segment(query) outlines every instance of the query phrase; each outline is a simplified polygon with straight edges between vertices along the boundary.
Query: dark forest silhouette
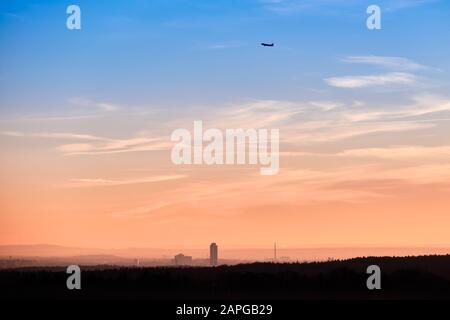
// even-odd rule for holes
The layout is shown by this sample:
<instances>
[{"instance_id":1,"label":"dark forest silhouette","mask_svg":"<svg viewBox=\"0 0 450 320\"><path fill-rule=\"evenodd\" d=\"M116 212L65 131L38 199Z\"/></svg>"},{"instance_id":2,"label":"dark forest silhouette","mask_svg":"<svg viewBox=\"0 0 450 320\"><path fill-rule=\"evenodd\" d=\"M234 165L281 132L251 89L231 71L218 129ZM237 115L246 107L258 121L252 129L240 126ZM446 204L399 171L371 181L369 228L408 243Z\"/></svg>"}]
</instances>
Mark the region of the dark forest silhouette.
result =
<instances>
[{"instance_id":1,"label":"dark forest silhouette","mask_svg":"<svg viewBox=\"0 0 450 320\"><path fill-rule=\"evenodd\" d=\"M182 299L186 300L197 299L424 299L450 299L450 255L444 256L398 257L373 257L312 263L256 263L231 266L205 267L163 267L141 268L121 268L112 266L82 267L82 289L69 291L66 287L67 275L64 268L57 267L39 268L28 268L0 271L1 298L64 299L97 299L101 298L138 299ZM366 286L367 277L366 268L373 264L380 266L382 273L382 290L368 290Z\"/></svg>"}]
</instances>

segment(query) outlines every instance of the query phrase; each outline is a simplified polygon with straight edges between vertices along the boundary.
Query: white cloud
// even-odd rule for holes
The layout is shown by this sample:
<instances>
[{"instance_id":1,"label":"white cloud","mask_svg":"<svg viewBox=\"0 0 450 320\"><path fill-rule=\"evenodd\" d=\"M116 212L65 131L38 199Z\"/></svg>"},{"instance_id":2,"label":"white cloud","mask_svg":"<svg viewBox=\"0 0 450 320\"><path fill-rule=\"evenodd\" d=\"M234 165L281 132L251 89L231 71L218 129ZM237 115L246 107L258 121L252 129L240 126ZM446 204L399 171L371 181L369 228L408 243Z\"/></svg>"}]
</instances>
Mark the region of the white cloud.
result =
<instances>
[{"instance_id":1,"label":"white cloud","mask_svg":"<svg viewBox=\"0 0 450 320\"><path fill-rule=\"evenodd\" d=\"M283 137L283 141L287 142L304 143L308 144L316 142L330 142L348 139L355 137L377 133L381 133L410 131L431 128L435 125L431 123L420 123L395 121L393 122L361 123L362 124L331 124L327 127L323 128L319 131L296 134L295 133L285 134Z\"/></svg>"},{"instance_id":2,"label":"white cloud","mask_svg":"<svg viewBox=\"0 0 450 320\"><path fill-rule=\"evenodd\" d=\"M62 121L82 120L87 119L96 119L101 117L101 115L95 114L91 115L79 115L57 116L32 116L18 117L7 119L0 119L0 122L41 122Z\"/></svg>"},{"instance_id":3,"label":"white cloud","mask_svg":"<svg viewBox=\"0 0 450 320\"><path fill-rule=\"evenodd\" d=\"M241 43L234 42L230 42L228 43L220 43L212 44L207 46L207 49L216 50L228 49L241 47L244 45Z\"/></svg>"},{"instance_id":4,"label":"white cloud","mask_svg":"<svg viewBox=\"0 0 450 320\"><path fill-rule=\"evenodd\" d=\"M210 107L198 110L188 115L179 117L179 118L168 123L169 127L173 129L182 127L187 128L192 127L194 120L198 120L198 116L192 116L192 114L201 114L202 119L205 127L222 129L227 128L276 128L292 120L292 117L303 112L306 104L288 101L270 100L257 100L244 103L230 104L218 107Z\"/></svg>"},{"instance_id":5,"label":"white cloud","mask_svg":"<svg viewBox=\"0 0 450 320\"><path fill-rule=\"evenodd\" d=\"M70 99L69 98L69 102L74 105L82 107L93 108L99 109L103 111L107 111L109 112L117 110L121 108L118 105L106 102L103 102L95 101L79 97L74 97Z\"/></svg>"},{"instance_id":6,"label":"white cloud","mask_svg":"<svg viewBox=\"0 0 450 320\"><path fill-rule=\"evenodd\" d=\"M327 13L331 11L341 10L345 7L350 8L348 7L358 8L362 6L366 6L373 4L373 1L363 0L259 0L265 9L269 10L276 13L289 13L308 12L313 11L319 13ZM390 12L429 4L435 2L442 1L440 0L378 0L377 4L386 10Z\"/></svg>"},{"instance_id":7,"label":"white cloud","mask_svg":"<svg viewBox=\"0 0 450 320\"><path fill-rule=\"evenodd\" d=\"M113 154L135 152L168 150L173 146L169 141L165 141L161 138L149 139L135 139L130 139L116 140L111 143L98 145L90 144L68 144L60 146L56 149L67 156L82 155L92 155Z\"/></svg>"},{"instance_id":8,"label":"white cloud","mask_svg":"<svg viewBox=\"0 0 450 320\"><path fill-rule=\"evenodd\" d=\"M49 133L45 132L39 133L27 133L15 131L5 131L1 133L7 136L20 137L41 138L58 139L81 140L104 141L109 141L112 140L107 138L91 135L86 134L68 133Z\"/></svg>"},{"instance_id":9,"label":"white cloud","mask_svg":"<svg viewBox=\"0 0 450 320\"><path fill-rule=\"evenodd\" d=\"M159 202L153 203L149 205L139 207L125 210L111 213L110 216L119 217L142 217L147 216L164 208L173 205L173 202L165 201L161 201Z\"/></svg>"},{"instance_id":10,"label":"white cloud","mask_svg":"<svg viewBox=\"0 0 450 320\"><path fill-rule=\"evenodd\" d=\"M334 77L325 79L325 82L331 86L342 88L358 88L390 85L397 84L402 85L415 83L417 78L414 74L399 72L395 72L391 73L382 74L374 75L352 76Z\"/></svg>"},{"instance_id":11,"label":"white cloud","mask_svg":"<svg viewBox=\"0 0 450 320\"><path fill-rule=\"evenodd\" d=\"M80 144L78 143L61 145L56 149L69 156L78 155L93 155L108 154L132 152L149 151L168 150L171 145L169 141L166 141L162 138L157 138L135 137L136 138L124 139L111 139L103 143L89 144Z\"/></svg>"},{"instance_id":12,"label":"white cloud","mask_svg":"<svg viewBox=\"0 0 450 320\"><path fill-rule=\"evenodd\" d=\"M320 109L324 111L329 111L343 106L343 104L338 102L332 101L311 101L309 104Z\"/></svg>"},{"instance_id":13,"label":"white cloud","mask_svg":"<svg viewBox=\"0 0 450 320\"><path fill-rule=\"evenodd\" d=\"M337 154L339 156L366 157L372 157L384 159L392 159L394 160L399 159L420 158L443 159L450 159L450 146L436 146L432 147L420 146L396 146L398 147L378 148L370 148L354 149L346 150Z\"/></svg>"},{"instance_id":14,"label":"white cloud","mask_svg":"<svg viewBox=\"0 0 450 320\"><path fill-rule=\"evenodd\" d=\"M109 138L86 134L68 133L28 133L13 131L5 131L0 134L13 137L34 138L50 139L73 140L77 142L73 143L69 143L58 146L56 149L66 155L85 155L106 154L130 152L146 151L167 150L172 146L169 140L162 137L155 137L153 138L141 136L125 139L119 139ZM90 143L84 143L84 141L88 141Z\"/></svg>"},{"instance_id":15,"label":"white cloud","mask_svg":"<svg viewBox=\"0 0 450 320\"><path fill-rule=\"evenodd\" d=\"M389 0L391 1L386 1L386 6L385 6L387 11L393 11L410 8L430 4L436 2L443 1L441 0Z\"/></svg>"},{"instance_id":16,"label":"white cloud","mask_svg":"<svg viewBox=\"0 0 450 320\"><path fill-rule=\"evenodd\" d=\"M414 104L404 107L399 110L391 110L371 111L356 113L344 114L344 117L348 120L352 122L369 121L382 119L384 120L422 116L439 112L450 111L450 100L442 97L428 94L422 94L413 98Z\"/></svg>"},{"instance_id":17,"label":"white cloud","mask_svg":"<svg viewBox=\"0 0 450 320\"><path fill-rule=\"evenodd\" d=\"M184 175L168 175L164 176L157 176L135 179L124 179L120 180L114 179L100 179L102 178L96 179L88 178L76 179L72 179L69 184L66 185L66 187L95 187L112 186L127 185L131 184L152 183L166 181L184 178L187 177Z\"/></svg>"},{"instance_id":18,"label":"white cloud","mask_svg":"<svg viewBox=\"0 0 450 320\"><path fill-rule=\"evenodd\" d=\"M193 122L201 114L205 127L222 129L231 128L278 128L282 130L281 138L283 143L292 144L300 146L319 144L350 139L357 137L379 133L389 133L429 129L436 126L432 119L427 120L422 118L404 119L410 117L417 117L439 112L450 111L450 100L443 97L431 95L421 95L414 98L412 104L379 107L375 110L370 110L367 105L357 101L348 103L329 100L323 100L304 102L300 102L269 100L259 100L210 108L202 108L196 111L179 115L177 119L170 121L165 121L163 126L149 132L141 132L125 138L112 138L86 134L57 132L49 133L26 133L18 131L7 131L2 133L9 136L63 140L68 140L55 146L56 150L66 156L115 154L133 152L169 150L173 145L169 138L170 132L177 128L183 128L192 129Z\"/></svg>"},{"instance_id":19,"label":"white cloud","mask_svg":"<svg viewBox=\"0 0 450 320\"><path fill-rule=\"evenodd\" d=\"M399 70L417 70L426 69L427 67L403 57L395 57L379 56L371 55L369 56L351 56L347 57L341 60L347 63L360 64L367 64L379 66Z\"/></svg>"}]
</instances>

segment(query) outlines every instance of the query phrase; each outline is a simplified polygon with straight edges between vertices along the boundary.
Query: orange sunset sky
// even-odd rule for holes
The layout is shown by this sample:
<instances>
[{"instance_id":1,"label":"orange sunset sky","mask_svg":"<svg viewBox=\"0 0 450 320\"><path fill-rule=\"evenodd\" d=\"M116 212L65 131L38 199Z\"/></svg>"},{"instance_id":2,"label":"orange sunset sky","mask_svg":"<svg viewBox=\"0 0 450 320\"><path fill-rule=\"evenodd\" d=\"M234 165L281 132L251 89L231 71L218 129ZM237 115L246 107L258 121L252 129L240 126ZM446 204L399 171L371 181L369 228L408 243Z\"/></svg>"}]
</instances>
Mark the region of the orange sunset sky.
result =
<instances>
[{"instance_id":1,"label":"orange sunset sky","mask_svg":"<svg viewBox=\"0 0 450 320\"><path fill-rule=\"evenodd\" d=\"M245 248L270 247L274 241L285 247L332 246L381 246L428 247L450 246L450 80L448 14L439 3L386 10L382 31L369 31L365 25L365 5L336 4L330 8L288 10L279 2L249 1L241 6L218 0L211 8L197 4L169 7L167 3L118 2L107 8L81 0L84 21L81 31L65 29L66 9L43 1L43 5L2 4L1 30L0 77L0 245L21 244L54 244L66 246L102 248L148 247L157 248L200 248L215 240L221 248ZM193 131L194 120L202 120L205 128L280 129L280 169L277 175L260 176L260 165L174 165L170 159L172 131L180 127ZM260 41L276 42L273 48L261 48ZM409 24L423 14L422 23Z\"/></svg>"}]
</instances>

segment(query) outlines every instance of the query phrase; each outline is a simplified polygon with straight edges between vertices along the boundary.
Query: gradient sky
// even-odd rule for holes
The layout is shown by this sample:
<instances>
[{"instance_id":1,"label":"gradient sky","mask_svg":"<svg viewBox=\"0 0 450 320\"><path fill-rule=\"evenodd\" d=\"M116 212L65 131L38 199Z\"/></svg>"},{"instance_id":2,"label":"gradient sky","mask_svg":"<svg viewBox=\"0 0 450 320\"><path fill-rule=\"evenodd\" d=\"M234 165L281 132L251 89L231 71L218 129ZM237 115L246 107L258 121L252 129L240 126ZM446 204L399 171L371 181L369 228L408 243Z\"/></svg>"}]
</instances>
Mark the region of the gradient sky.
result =
<instances>
[{"instance_id":1,"label":"gradient sky","mask_svg":"<svg viewBox=\"0 0 450 320\"><path fill-rule=\"evenodd\" d=\"M66 8L72 1L1 1L0 7L0 244L29 244L44 243L88 247L201 247L215 240L222 247L264 247L276 241L283 247L341 245L450 246L450 1L441 0L344 1L338 0L226 0L77 1L82 13L82 30L66 29ZM276 176L261 176L257 166L174 166L170 160L171 132L178 128L193 129L193 120L201 120L208 128L280 128L281 169ZM378 4L382 10L382 30L369 31L366 26L368 4ZM260 42L276 42L273 48L261 48Z\"/></svg>"}]
</instances>

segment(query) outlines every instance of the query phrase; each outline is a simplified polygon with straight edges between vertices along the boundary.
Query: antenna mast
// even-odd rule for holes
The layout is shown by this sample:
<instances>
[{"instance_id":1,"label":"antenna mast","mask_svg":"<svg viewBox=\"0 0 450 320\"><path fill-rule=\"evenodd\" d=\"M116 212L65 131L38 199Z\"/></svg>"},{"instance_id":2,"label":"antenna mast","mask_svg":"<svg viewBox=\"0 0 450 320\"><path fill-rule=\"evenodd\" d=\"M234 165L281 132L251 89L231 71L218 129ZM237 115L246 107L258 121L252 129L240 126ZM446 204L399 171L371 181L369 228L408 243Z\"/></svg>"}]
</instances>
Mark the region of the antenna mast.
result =
<instances>
[{"instance_id":1,"label":"antenna mast","mask_svg":"<svg viewBox=\"0 0 450 320\"><path fill-rule=\"evenodd\" d=\"M276 242L274 242L274 261L278 260L277 259L277 251L275 250L277 250L276 246Z\"/></svg>"}]
</instances>

